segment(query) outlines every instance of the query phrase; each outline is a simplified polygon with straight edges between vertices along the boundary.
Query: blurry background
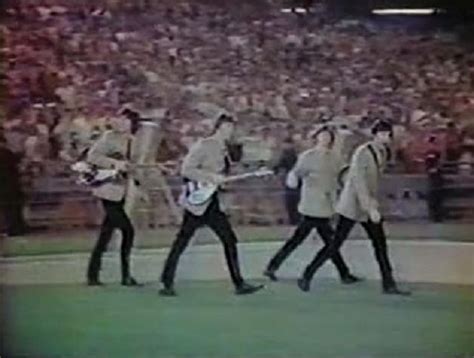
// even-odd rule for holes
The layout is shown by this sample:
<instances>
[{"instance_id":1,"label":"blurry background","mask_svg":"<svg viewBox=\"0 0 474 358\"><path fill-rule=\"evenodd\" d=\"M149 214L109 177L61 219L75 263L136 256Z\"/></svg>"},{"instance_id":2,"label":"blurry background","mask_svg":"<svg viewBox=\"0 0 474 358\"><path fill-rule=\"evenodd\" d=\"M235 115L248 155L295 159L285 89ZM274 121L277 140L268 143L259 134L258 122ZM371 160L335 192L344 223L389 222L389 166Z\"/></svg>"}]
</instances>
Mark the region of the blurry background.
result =
<instances>
[{"instance_id":1,"label":"blurry background","mask_svg":"<svg viewBox=\"0 0 474 358\"><path fill-rule=\"evenodd\" d=\"M392 149L392 161L382 188L386 217L396 221L472 221L474 214L473 191L474 111L474 58L472 36L472 9L466 1L410 1L410 7L437 7L433 16L377 16L370 12L376 8L407 6L406 1L194 1L56 0L32 1L8 1L2 13L1 129L3 162L13 161L15 165L0 165L2 180L6 180L0 198L4 212L19 214L3 218L2 233L12 236L33 231L52 232L96 227L101 217L97 203L86 188L77 186L68 165L81 158L119 108L127 106L160 123L163 139L156 153L156 161L169 162L171 172L163 174L176 199L181 182L177 174L181 159L192 142L208 133L213 118L223 110L238 117L245 158L235 169L242 172L264 164L279 170L277 177L267 180L248 180L229 187L227 196L232 219L240 225L288 225L295 207L284 188L284 177L297 154L311 145L308 135L314 126L321 123L332 123L340 129L338 148L348 160L354 147L364 140L374 119L385 118L395 123L396 139ZM150 200L139 205L134 212L135 223L143 230L176 225L163 192L164 181L147 186Z\"/></svg>"}]
</instances>

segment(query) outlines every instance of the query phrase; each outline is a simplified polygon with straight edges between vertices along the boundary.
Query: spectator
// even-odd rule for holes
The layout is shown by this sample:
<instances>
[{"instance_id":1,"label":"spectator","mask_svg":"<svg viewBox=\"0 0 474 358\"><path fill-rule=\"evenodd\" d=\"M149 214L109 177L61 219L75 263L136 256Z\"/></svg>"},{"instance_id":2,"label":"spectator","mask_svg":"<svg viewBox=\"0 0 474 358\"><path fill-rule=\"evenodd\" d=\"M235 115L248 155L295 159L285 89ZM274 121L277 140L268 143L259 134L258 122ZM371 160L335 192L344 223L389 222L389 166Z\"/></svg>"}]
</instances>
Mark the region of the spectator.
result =
<instances>
[{"instance_id":1,"label":"spectator","mask_svg":"<svg viewBox=\"0 0 474 358\"><path fill-rule=\"evenodd\" d=\"M282 172L283 181L286 182L286 176L294 166L297 160L298 152L294 142L289 135L282 144L282 150L278 160L274 168L277 173ZM300 198L300 187L294 188L290 188L285 183L285 205L287 212L289 224L293 226L297 224L300 216L297 209Z\"/></svg>"},{"instance_id":2,"label":"spectator","mask_svg":"<svg viewBox=\"0 0 474 358\"><path fill-rule=\"evenodd\" d=\"M2 178L2 185L0 185L0 222L4 228L3 229L8 236L15 236L24 234L27 230L23 216L24 198L21 182L19 168L20 157L9 149L3 135L0 135L0 178Z\"/></svg>"}]
</instances>

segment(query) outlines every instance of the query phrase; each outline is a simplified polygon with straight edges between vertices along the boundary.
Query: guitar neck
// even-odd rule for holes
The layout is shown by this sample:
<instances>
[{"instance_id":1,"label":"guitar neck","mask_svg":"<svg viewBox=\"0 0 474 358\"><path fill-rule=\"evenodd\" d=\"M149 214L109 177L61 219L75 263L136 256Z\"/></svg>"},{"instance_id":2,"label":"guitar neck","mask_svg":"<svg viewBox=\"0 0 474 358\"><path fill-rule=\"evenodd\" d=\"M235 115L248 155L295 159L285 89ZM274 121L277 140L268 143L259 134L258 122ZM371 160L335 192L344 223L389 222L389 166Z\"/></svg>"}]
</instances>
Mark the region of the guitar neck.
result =
<instances>
[{"instance_id":1,"label":"guitar neck","mask_svg":"<svg viewBox=\"0 0 474 358\"><path fill-rule=\"evenodd\" d=\"M224 181L226 183L232 182L245 179L247 178L259 176L257 174L257 172L250 172L252 173L247 173L243 174L235 175L227 177Z\"/></svg>"}]
</instances>

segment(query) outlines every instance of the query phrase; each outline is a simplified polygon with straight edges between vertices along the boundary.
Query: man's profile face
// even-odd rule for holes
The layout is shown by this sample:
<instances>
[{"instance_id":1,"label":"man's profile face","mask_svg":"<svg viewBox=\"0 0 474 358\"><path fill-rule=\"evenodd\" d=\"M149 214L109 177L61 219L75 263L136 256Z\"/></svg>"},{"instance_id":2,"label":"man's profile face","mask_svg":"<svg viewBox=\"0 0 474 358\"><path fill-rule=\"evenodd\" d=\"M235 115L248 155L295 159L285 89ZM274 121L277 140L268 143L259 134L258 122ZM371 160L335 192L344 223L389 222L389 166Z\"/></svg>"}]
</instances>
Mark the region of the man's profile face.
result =
<instances>
[{"instance_id":1,"label":"man's profile face","mask_svg":"<svg viewBox=\"0 0 474 358\"><path fill-rule=\"evenodd\" d=\"M391 132L387 131L381 131L376 134L376 139L380 142L386 144L387 144L391 143L392 139L392 137Z\"/></svg>"}]
</instances>

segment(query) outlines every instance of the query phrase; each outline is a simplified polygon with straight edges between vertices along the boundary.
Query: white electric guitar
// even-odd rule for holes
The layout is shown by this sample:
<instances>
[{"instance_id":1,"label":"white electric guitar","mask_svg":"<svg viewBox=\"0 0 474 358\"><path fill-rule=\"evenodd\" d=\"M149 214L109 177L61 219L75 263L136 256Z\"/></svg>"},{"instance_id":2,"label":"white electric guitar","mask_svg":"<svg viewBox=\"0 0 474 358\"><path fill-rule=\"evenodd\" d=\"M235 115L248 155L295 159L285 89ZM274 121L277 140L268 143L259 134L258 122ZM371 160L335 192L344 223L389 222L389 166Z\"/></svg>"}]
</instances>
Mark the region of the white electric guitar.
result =
<instances>
[{"instance_id":1,"label":"white electric guitar","mask_svg":"<svg viewBox=\"0 0 474 358\"><path fill-rule=\"evenodd\" d=\"M99 186L106 183L115 182L123 178L127 174L133 174L133 172L139 169L150 168L158 168L165 173L167 173L172 170L166 166L172 162L163 163L143 164L131 164L128 173L123 172L117 169L100 169L84 161L79 162L75 163L71 166L71 170L78 175L77 183L83 185L93 187Z\"/></svg>"},{"instance_id":2,"label":"white electric guitar","mask_svg":"<svg viewBox=\"0 0 474 358\"><path fill-rule=\"evenodd\" d=\"M188 194L186 197L186 201L191 205L197 206L202 205L209 201L214 194L219 189L219 185L213 183L205 182L200 182L196 183L190 182L187 188ZM249 178L254 177L263 177L267 176L274 175L274 171L264 168L257 170L257 171L231 176L226 177L220 185Z\"/></svg>"}]
</instances>

